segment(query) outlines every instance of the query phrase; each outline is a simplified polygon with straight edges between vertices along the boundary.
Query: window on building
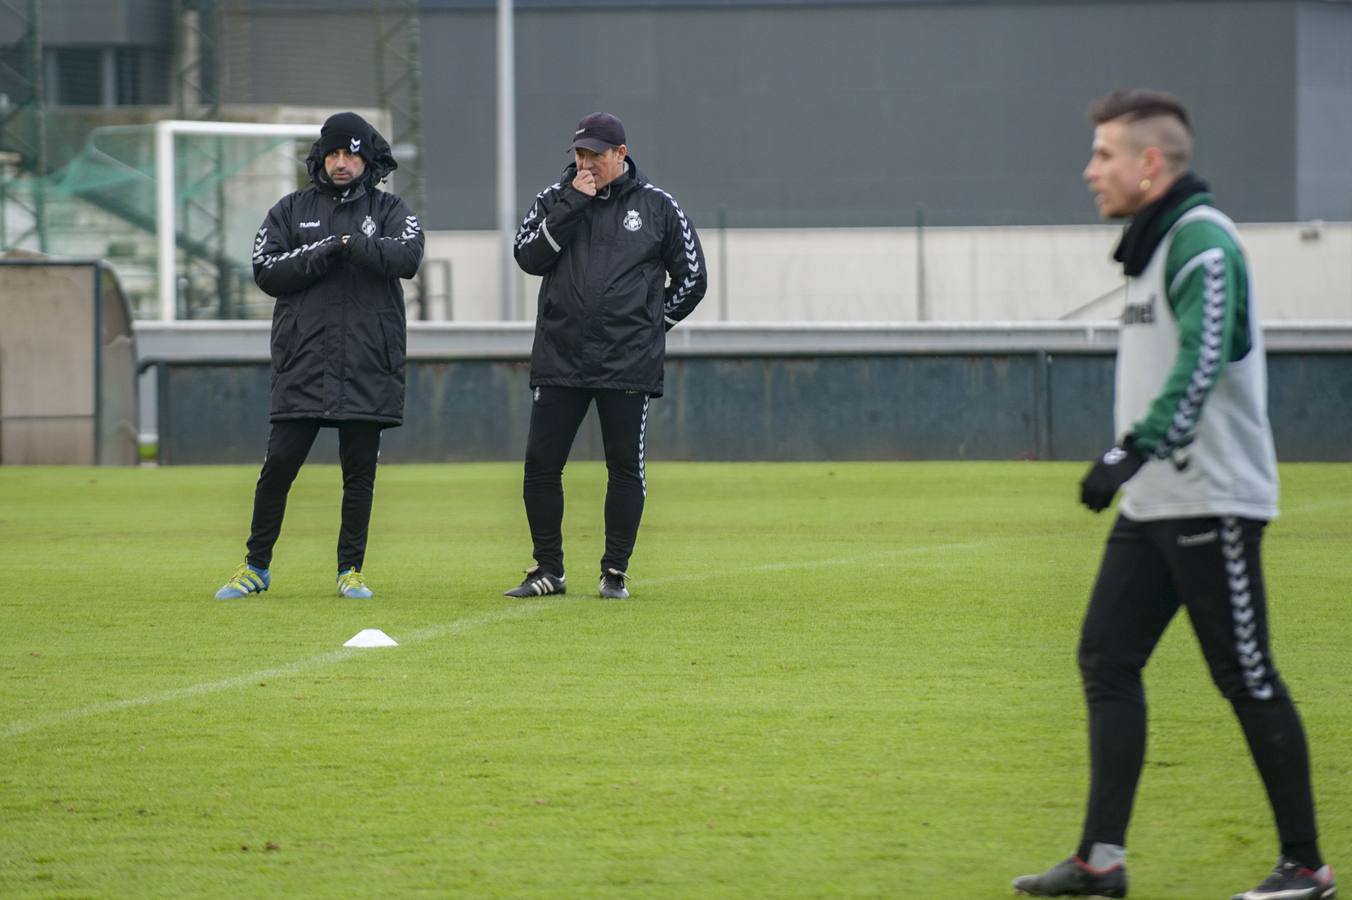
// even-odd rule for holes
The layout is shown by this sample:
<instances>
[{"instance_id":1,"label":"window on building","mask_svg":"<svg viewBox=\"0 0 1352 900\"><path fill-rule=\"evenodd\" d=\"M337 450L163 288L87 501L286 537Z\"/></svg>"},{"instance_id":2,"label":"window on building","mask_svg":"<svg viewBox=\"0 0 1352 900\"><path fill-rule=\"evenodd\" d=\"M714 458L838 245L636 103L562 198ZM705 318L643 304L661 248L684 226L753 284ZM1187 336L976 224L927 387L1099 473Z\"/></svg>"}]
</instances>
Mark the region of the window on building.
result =
<instances>
[{"instance_id":1,"label":"window on building","mask_svg":"<svg viewBox=\"0 0 1352 900\"><path fill-rule=\"evenodd\" d=\"M116 47L53 47L46 50L46 91L49 106L103 106L150 105L168 103L169 95L167 55L164 51L150 48L120 46Z\"/></svg>"},{"instance_id":2,"label":"window on building","mask_svg":"<svg viewBox=\"0 0 1352 900\"><path fill-rule=\"evenodd\" d=\"M104 106L103 87L103 50L99 48L77 47L49 48L49 56L47 93L50 105L73 106Z\"/></svg>"},{"instance_id":3,"label":"window on building","mask_svg":"<svg viewBox=\"0 0 1352 900\"><path fill-rule=\"evenodd\" d=\"M118 47L114 51L116 82L115 89L116 105L137 105L144 102L142 97L141 64L140 52L136 48Z\"/></svg>"}]
</instances>

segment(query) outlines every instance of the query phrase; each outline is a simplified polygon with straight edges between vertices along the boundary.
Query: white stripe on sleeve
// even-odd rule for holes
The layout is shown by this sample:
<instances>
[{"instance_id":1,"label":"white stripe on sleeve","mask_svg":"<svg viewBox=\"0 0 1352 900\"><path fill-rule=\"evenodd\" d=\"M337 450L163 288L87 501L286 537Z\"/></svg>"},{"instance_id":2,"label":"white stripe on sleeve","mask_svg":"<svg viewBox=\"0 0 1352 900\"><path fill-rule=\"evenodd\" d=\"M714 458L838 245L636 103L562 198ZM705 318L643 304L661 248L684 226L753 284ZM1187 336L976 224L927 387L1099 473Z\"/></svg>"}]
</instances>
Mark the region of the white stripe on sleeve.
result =
<instances>
[{"instance_id":1,"label":"white stripe on sleeve","mask_svg":"<svg viewBox=\"0 0 1352 900\"><path fill-rule=\"evenodd\" d=\"M545 237L550 245L556 253L561 251L561 246L557 243L548 230L546 222L542 220L540 228L541 232Z\"/></svg>"}]
</instances>

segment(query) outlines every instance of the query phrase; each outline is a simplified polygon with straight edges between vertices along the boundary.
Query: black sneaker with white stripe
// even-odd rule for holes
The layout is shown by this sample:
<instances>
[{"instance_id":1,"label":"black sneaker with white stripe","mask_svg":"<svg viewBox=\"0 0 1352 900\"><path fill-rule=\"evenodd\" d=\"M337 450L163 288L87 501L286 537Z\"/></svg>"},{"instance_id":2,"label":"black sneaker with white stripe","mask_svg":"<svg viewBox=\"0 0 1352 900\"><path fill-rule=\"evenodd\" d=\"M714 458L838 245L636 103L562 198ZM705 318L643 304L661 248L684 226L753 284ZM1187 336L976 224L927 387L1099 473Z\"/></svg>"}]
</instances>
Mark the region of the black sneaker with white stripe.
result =
<instances>
[{"instance_id":1,"label":"black sneaker with white stripe","mask_svg":"<svg viewBox=\"0 0 1352 900\"><path fill-rule=\"evenodd\" d=\"M598 588L599 596L604 599L627 599L630 595L625 584L630 579L625 572L612 568L607 568L601 575Z\"/></svg>"},{"instance_id":2,"label":"black sneaker with white stripe","mask_svg":"<svg viewBox=\"0 0 1352 900\"><path fill-rule=\"evenodd\" d=\"M1234 895L1233 900L1329 900L1336 896L1336 885L1331 867L1326 865L1316 871L1303 866L1296 861L1282 856L1270 875L1258 886L1246 892Z\"/></svg>"},{"instance_id":3,"label":"black sneaker with white stripe","mask_svg":"<svg viewBox=\"0 0 1352 900\"><path fill-rule=\"evenodd\" d=\"M542 572L538 566L533 566L526 570L526 577L519 585L504 592L504 596L516 598L523 598L566 593L565 576L561 575L553 575Z\"/></svg>"},{"instance_id":4,"label":"black sneaker with white stripe","mask_svg":"<svg viewBox=\"0 0 1352 900\"><path fill-rule=\"evenodd\" d=\"M1017 893L1032 896L1077 896L1123 898L1127 896L1127 879L1125 867L1119 863L1107 869L1093 869L1077 857L1071 857L1040 874L1018 877L1013 882L1013 887Z\"/></svg>"}]
</instances>

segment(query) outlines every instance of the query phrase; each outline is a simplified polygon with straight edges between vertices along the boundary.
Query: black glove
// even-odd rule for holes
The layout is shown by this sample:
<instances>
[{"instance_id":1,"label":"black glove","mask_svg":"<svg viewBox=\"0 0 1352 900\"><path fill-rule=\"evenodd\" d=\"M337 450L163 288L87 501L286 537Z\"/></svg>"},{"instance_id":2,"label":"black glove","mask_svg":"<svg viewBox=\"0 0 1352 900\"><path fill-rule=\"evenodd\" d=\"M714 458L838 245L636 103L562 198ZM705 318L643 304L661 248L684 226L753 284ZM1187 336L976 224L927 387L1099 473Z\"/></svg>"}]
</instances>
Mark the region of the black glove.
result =
<instances>
[{"instance_id":1,"label":"black glove","mask_svg":"<svg viewBox=\"0 0 1352 900\"><path fill-rule=\"evenodd\" d=\"M1111 448L1095 461L1081 483L1080 499L1083 504L1096 513L1106 509L1121 486L1136 474L1146 461L1145 456L1136 448L1129 435L1121 444Z\"/></svg>"},{"instance_id":2,"label":"black glove","mask_svg":"<svg viewBox=\"0 0 1352 900\"><path fill-rule=\"evenodd\" d=\"M306 271L315 274L323 275L330 271L346 251L340 239L335 235L333 240L326 240L304 257Z\"/></svg>"}]
</instances>

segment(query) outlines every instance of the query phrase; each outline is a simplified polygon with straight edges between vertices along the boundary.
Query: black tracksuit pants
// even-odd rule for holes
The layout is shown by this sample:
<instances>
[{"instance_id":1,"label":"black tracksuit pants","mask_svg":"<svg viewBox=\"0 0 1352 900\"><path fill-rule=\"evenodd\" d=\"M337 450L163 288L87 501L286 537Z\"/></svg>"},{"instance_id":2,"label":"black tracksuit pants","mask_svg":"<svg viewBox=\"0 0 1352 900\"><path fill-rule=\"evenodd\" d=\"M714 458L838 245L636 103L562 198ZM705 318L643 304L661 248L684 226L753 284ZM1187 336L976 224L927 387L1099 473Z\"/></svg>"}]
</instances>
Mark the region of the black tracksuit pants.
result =
<instances>
[{"instance_id":1,"label":"black tracksuit pants","mask_svg":"<svg viewBox=\"0 0 1352 900\"><path fill-rule=\"evenodd\" d=\"M247 546L247 562L258 568L269 568L274 546L280 533L289 491L319 432L322 423L314 418L273 422L266 456L256 487L251 531ZM338 571L361 567L364 560L382 427L379 423L360 421L338 422L340 460L343 479L341 519L337 550Z\"/></svg>"},{"instance_id":2,"label":"black tracksuit pants","mask_svg":"<svg viewBox=\"0 0 1352 900\"><path fill-rule=\"evenodd\" d=\"M1185 607L1215 684L1234 709L1267 792L1283 846L1315 844L1316 826L1304 727L1271 656L1260 550L1264 521L1215 517L1136 522L1120 516L1111 533L1082 629L1078 658L1088 705L1091 764L1091 783L1081 847L1096 842L1123 845L1144 757L1146 742L1146 706L1140 673L1179 606Z\"/></svg>"},{"instance_id":3,"label":"black tracksuit pants","mask_svg":"<svg viewBox=\"0 0 1352 900\"><path fill-rule=\"evenodd\" d=\"M564 509L562 473L577 432L591 403L594 399L601 426L608 476L605 504L605 549L600 568L627 571L643 510L646 491L644 468L644 444L649 395L619 390L542 386L535 388L526 454L523 495L534 548L534 557L541 570L552 575L564 575L561 527Z\"/></svg>"}]
</instances>

